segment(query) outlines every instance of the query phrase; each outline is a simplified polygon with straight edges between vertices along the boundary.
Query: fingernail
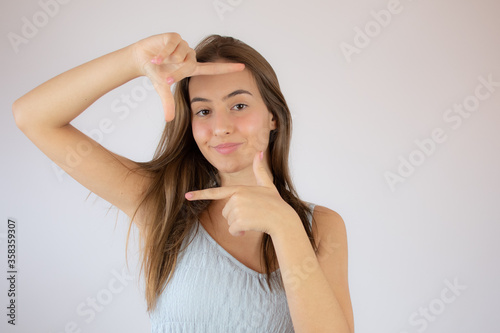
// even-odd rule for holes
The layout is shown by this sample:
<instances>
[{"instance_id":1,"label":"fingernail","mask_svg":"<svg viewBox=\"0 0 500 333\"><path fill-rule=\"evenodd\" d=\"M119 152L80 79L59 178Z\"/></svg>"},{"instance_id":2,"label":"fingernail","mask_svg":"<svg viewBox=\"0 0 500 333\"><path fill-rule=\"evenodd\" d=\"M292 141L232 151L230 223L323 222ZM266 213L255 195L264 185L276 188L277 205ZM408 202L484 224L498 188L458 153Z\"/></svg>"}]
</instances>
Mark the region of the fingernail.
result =
<instances>
[{"instance_id":1,"label":"fingernail","mask_svg":"<svg viewBox=\"0 0 500 333\"><path fill-rule=\"evenodd\" d=\"M153 57L155 58L151 59L151 63L157 64L161 63L161 60L157 57Z\"/></svg>"},{"instance_id":2,"label":"fingernail","mask_svg":"<svg viewBox=\"0 0 500 333\"><path fill-rule=\"evenodd\" d=\"M263 158L263 151L261 151L260 154L260 160L264 159Z\"/></svg>"},{"instance_id":3,"label":"fingernail","mask_svg":"<svg viewBox=\"0 0 500 333\"><path fill-rule=\"evenodd\" d=\"M189 192L185 194L185 198L187 199L191 199L193 196L193 194Z\"/></svg>"},{"instance_id":4,"label":"fingernail","mask_svg":"<svg viewBox=\"0 0 500 333\"><path fill-rule=\"evenodd\" d=\"M166 83L170 85L174 83L174 79L172 77L168 77L166 81L168 82Z\"/></svg>"}]
</instances>

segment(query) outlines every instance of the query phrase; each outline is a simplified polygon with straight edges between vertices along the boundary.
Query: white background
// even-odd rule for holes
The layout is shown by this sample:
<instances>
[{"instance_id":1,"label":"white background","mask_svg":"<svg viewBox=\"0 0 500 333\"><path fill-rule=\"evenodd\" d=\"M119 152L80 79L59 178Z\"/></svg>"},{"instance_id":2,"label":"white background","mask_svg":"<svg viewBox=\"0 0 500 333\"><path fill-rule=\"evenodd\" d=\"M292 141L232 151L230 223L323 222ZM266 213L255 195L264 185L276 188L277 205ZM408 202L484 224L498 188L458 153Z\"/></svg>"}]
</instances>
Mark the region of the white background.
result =
<instances>
[{"instance_id":1,"label":"white background","mask_svg":"<svg viewBox=\"0 0 500 333\"><path fill-rule=\"evenodd\" d=\"M177 31L194 47L205 35L216 33L238 37L261 52L275 68L295 119L291 158L293 176L301 197L339 212L346 222L349 244L349 278L357 332L393 333L436 332L498 332L500 301L499 234L500 200L500 86L457 126L443 118L453 105L472 100L481 76L500 83L499 2L493 0L459 1L402 0L388 23L381 27L370 13L387 9L389 1L274 1L220 0L227 10L217 10L213 1L119 1L75 0L45 9L35 0L3 1L0 6L1 26L0 152L0 218L0 269L0 328L1 332L148 332L150 326L136 269L136 244L130 244L130 270L121 281L114 276L121 275L125 264L126 218L93 194L62 172L16 128L10 108L14 100L39 84L64 71L153 34ZM151 157L163 125L161 105L155 92L145 91L139 78L104 96L73 122L80 130L91 131L104 119L110 119L114 129L102 135L102 145L129 158L145 161ZM17 220L17 326L7 325L6 235L8 217ZM397 173L402 160L411 158L420 164L391 187L385 177L387 172ZM133 92L140 98L127 116L111 111L114 101ZM427 141L436 128L447 138L426 155L414 141ZM346 57L340 45L360 46L358 52ZM100 298L99 311L92 310L89 299ZM23 28L27 21L39 24L36 32ZM452 293L446 283L455 283L465 288ZM365 43L356 31L371 29ZM8 39L15 35L26 40L17 46Z\"/></svg>"}]
</instances>

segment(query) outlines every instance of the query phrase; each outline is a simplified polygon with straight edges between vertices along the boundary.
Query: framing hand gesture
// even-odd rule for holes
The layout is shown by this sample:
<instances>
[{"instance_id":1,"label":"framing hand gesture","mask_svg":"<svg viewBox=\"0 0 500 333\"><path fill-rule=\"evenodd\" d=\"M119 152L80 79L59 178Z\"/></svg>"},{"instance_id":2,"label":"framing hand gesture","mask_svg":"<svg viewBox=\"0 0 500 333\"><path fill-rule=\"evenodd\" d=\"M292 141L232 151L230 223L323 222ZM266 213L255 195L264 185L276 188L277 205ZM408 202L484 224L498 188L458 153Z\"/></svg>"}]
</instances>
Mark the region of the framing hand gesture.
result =
<instances>
[{"instance_id":1,"label":"framing hand gesture","mask_svg":"<svg viewBox=\"0 0 500 333\"><path fill-rule=\"evenodd\" d=\"M196 52L176 33L164 33L166 34L155 35L144 39L134 44L134 51L135 59L139 68L143 75L147 76L152 82L161 99L165 116L167 122L173 120L175 116L175 105L173 95L169 87L174 83L179 81L186 77L198 75L211 75L222 74L240 71L244 69L244 64L232 63L198 63L196 60Z\"/></svg>"},{"instance_id":2,"label":"framing hand gesture","mask_svg":"<svg viewBox=\"0 0 500 333\"><path fill-rule=\"evenodd\" d=\"M300 219L293 208L286 203L281 197L273 182L272 178L265 169L262 159L264 152L260 152L255 155L253 162L253 169L258 186L230 186L187 192L185 198L191 201L198 200L217 200L229 198L222 212L229 225L229 232L234 236L239 236L244 235L244 232L250 230L264 232L272 236L280 232L283 226L290 223L295 218L300 224Z\"/></svg>"}]
</instances>

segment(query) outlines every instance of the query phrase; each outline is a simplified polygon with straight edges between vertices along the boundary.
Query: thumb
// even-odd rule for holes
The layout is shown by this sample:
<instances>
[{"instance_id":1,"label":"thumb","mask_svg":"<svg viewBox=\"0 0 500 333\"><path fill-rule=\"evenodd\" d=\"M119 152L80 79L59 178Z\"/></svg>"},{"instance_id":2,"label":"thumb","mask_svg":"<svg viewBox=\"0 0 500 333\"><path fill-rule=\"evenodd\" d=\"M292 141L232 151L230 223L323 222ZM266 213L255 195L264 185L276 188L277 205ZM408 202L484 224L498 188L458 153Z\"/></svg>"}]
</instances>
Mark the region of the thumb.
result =
<instances>
[{"instance_id":1,"label":"thumb","mask_svg":"<svg viewBox=\"0 0 500 333\"><path fill-rule=\"evenodd\" d=\"M264 153L265 152L261 151L254 156L253 165L253 169L257 182L258 185L261 186L270 187L274 187L274 185L273 181L271 177L268 173L265 167L264 159L263 157Z\"/></svg>"},{"instance_id":2,"label":"thumb","mask_svg":"<svg viewBox=\"0 0 500 333\"><path fill-rule=\"evenodd\" d=\"M148 64L144 66L145 74L150 80L153 85L155 90L159 96L163 107L165 119L168 122L173 120L175 116L175 107L174 98L171 91L171 84L173 84L173 78L169 77L165 78L165 75L161 75L157 70L152 64Z\"/></svg>"}]
</instances>

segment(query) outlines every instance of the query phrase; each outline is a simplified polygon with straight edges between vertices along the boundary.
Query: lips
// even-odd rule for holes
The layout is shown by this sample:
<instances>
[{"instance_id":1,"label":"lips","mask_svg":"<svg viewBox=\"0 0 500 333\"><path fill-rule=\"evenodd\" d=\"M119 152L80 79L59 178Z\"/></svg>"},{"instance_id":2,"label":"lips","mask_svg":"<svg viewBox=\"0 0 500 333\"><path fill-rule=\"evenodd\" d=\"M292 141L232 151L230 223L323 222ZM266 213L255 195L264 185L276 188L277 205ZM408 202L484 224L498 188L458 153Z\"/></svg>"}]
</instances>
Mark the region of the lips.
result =
<instances>
[{"instance_id":1,"label":"lips","mask_svg":"<svg viewBox=\"0 0 500 333\"><path fill-rule=\"evenodd\" d=\"M237 150L241 143L224 143L213 147L216 151L222 154L228 154Z\"/></svg>"}]
</instances>

